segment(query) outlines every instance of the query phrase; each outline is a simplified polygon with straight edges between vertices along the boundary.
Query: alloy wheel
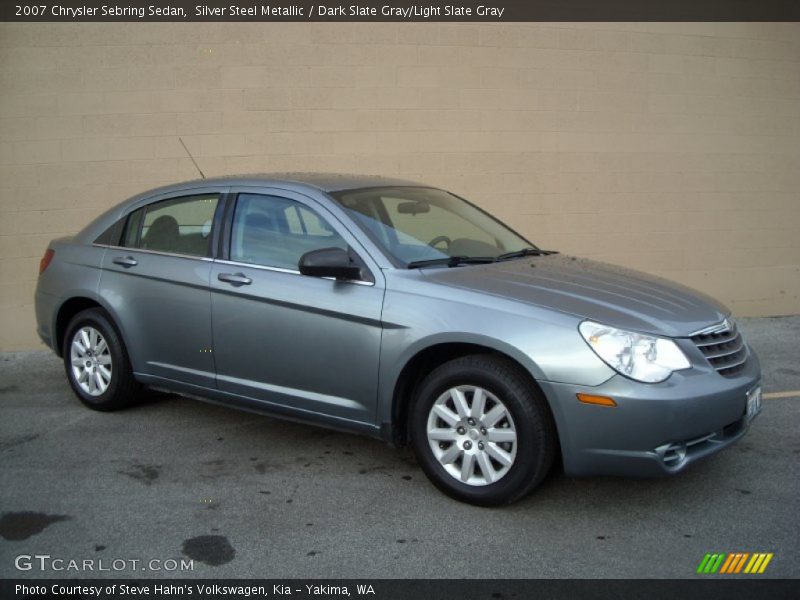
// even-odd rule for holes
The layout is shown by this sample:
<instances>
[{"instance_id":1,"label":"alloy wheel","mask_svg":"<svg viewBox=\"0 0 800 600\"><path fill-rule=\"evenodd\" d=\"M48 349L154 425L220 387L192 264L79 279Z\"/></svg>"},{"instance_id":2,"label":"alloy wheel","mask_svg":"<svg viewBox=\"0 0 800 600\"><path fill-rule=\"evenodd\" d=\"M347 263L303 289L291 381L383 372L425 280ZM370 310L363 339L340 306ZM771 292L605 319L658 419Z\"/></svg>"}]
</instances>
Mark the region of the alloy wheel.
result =
<instances>
[{"instance_id":1,"label":"alloy wheel","mask_svg":"<svg viewBox=\"0 0 800 600\"><path fill-rule=\"evenodd\" d=\"M112 374L112 360L109 348L105 339L98 330L90 326L85 326L77 330L74 335L70 347L70 355L72 371L75 381L83 391L91 396L100 396L107 390L111 382Z\"/></svg>"},{"instance_id":2,"label":"alloy wheel","mask_svg":"<svg viewBox=\"0 0 800 600\"><path fill-rule=\"evenodd\" d=\"M515 462L517 448L517 434L513 419L506 405L496 396L484 388L470 385L463 385L449 388L437 398L430 410L427 422L427 438L433 455L448 474L455 479L470 486L485 486L496 482L506 475Z\"/></svg>"}]
</instances>

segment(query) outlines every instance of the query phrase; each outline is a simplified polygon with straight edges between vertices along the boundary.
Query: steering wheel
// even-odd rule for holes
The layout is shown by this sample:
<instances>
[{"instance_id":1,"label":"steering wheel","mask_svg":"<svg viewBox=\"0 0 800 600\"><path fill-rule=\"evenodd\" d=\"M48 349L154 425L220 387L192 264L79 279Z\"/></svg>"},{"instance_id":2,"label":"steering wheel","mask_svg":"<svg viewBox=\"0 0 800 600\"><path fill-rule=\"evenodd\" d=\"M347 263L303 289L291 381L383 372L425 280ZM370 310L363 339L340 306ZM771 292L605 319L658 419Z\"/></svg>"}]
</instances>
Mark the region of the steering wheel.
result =
<instances>
[{"instance_id":1,"label":"steering wheel","mask_svg":"<svg viewBox=\"0 0 800 600\"><path fill-rule=\"evenodd\" d=\"M447 247L451 245L452 241L450 237L443 235L439 235L441 236L437 236L428 242L428 246L434 247L438 244L442 243L442 242L446 243Z\"/></svg>"}]
</instances>

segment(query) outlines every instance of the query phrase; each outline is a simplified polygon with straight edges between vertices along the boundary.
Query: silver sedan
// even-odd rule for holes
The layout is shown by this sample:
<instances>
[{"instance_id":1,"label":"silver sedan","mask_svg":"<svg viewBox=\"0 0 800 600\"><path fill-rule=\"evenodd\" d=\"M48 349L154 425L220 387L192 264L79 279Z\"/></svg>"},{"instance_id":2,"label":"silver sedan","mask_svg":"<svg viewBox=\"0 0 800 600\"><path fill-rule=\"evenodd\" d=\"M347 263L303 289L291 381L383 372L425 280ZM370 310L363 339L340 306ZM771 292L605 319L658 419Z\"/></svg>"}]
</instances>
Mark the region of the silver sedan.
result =
<instances>
[{"instance_id":1,"label":"silver sedan","mask_svg":"<svg viewBox=\"0 0 800 600\"><path fill-rule=\"evenodd\" d=\"M538 486L558 458L567 474L663 475L677 473L696 460L724 448L743 436L761 406L760 365L725 307L698 292L658 278L540 248L480 208L451 193L412 182L374 177L291 174L199 180L149 191L124 202L94 220L75 236L51 241L42 260L35 300L39 335L64 361L68 380L81 402L96 410L113 410L132 404L144 385L243 409L374 436L396 445L410 444L431 482L456 499L485 506L512 502Z\"/></svg>"}]
</instances>

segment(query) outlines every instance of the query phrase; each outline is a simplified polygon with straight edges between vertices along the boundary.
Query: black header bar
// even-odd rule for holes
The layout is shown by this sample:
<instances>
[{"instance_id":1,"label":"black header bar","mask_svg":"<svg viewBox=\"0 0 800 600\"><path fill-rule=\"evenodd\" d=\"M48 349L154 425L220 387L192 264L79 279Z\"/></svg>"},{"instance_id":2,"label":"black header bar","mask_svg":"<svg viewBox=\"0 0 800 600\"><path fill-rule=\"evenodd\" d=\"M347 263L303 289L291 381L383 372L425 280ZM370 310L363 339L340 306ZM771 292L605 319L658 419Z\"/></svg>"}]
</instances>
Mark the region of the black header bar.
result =
<instances>
[{"instance_id":1,"label":"black header bar","mask_svg":"<svg viewBox=\"0 0 800 600\"><path fill-rule=\"evenodd\" d=\"M0 0L0 21L55 22L165 22L237 21L242 22L327 22L546 22L551 21L678 22L701 21L735 22L760 21L800 21L800 2L796 0L481 0L453 0L449 3L400 0L288 0L55 0Z\"/></svg>"},{"instance_id":2,"label":"black header bar","mask_svg":"<svg viewBox=\"0 0 800 600\"><path fill-rule=\"evenodd\" d=\"M146 580L124 579L0 579L0 598L6 600L44 598L103 598L146 598L152 600L172 600L190 598L194 600L217 599L264 598L304 600L391 600L429 599L442 600L523 600L531 598L554 600L604 600L608 599L687 600L751 600L755 599L786 600L797 598L797 581L738 577L684 580L539 580L533 579L463 580L382 579L372 580L230 579L172 579Z\"/></svg>"}]
</instances>

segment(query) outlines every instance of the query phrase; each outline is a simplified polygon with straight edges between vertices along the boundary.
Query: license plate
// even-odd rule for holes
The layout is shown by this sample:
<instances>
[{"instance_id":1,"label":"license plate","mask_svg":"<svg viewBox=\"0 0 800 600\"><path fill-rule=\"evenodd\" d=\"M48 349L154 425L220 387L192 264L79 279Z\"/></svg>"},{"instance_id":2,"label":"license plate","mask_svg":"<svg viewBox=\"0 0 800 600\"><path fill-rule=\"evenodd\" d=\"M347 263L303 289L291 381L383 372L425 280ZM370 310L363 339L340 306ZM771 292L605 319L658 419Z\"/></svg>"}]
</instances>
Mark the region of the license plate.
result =
<instances>
[{"instance_id":1,"label":"license plate","mask_svg":"<svg viewBox=\"0 0 800 600\"><path fill-rule=\"evenodd\" d=\"M747 392L747 405L746 416L748 421L752 420L761 410L762 394L762 388L759 386Z\"/></svg>"}]
</instances>

